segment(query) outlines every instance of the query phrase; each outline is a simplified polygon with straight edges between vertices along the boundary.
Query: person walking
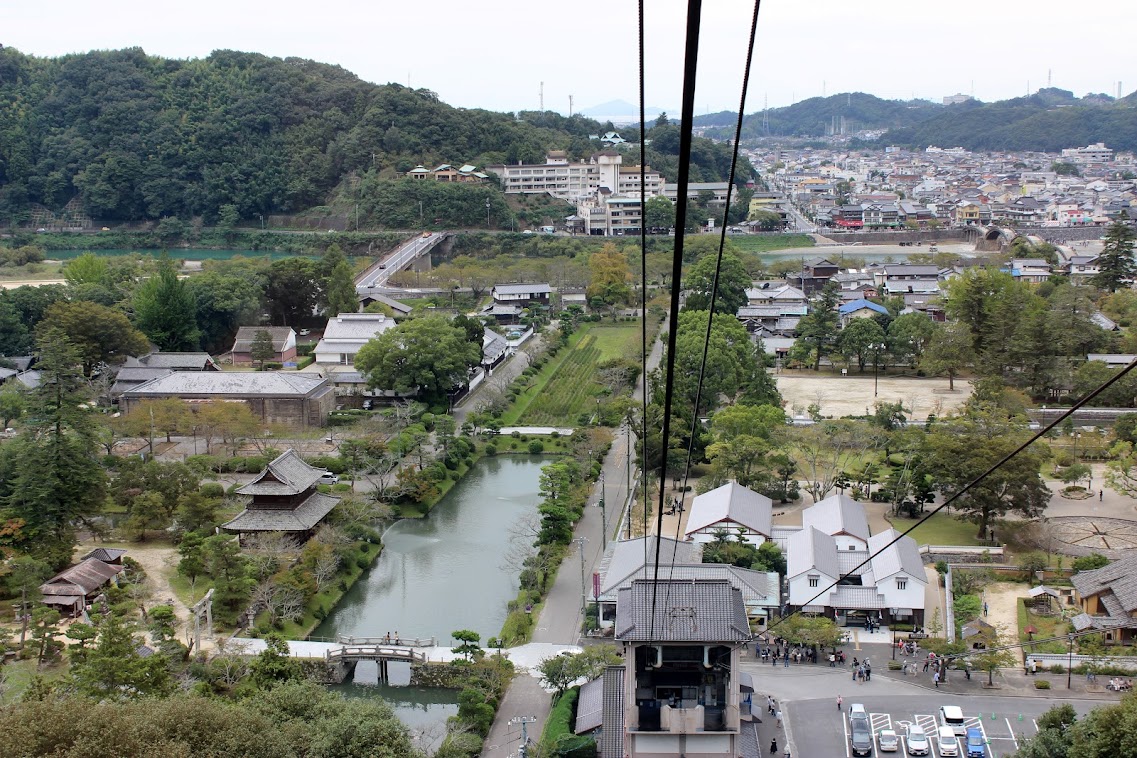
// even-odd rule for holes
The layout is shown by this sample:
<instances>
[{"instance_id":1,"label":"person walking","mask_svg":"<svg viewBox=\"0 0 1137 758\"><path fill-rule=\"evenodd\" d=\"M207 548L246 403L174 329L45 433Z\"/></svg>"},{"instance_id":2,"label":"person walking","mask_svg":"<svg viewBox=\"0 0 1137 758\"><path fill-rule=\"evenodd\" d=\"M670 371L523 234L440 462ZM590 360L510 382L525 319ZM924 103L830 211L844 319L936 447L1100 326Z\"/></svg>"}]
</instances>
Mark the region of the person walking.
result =
<instances>
[{"instance_id":1,"label":"person walking","mask_svg":"<svg viewBox=\"0 0 1137 758\"><path fill-rule=\"evenodd\" d=\"M768 696L767 701L768 699L768 713L772 715L775 711L775 702L771 696Z\"/></svg>"},{"instance_id":2,"label":"person walking","mask_svg":"<svg viewBox=\"0 0 1137 758\"><path fill-rule=\"evenodd\" d=\"M1104 492L1103 490L1099 490L1099 502L1103 501Z\"/></svg>"},{"instance_id":3,"label":"person walking","mask_svg":"<svg viewBox=\"0 0 1137 758\"><path fill-rule=\"evenodd\" d=\"M781 709L777 710L775 716L777 729L782 729L782 714Z\"/></svg>"},{"instance_id":4,"label":"person walking","mask_svg":"<svg viewBox=\"0 0 1137 758\"><path fill-rule=\"evenodd\" d=\"M784 652L784 667L789 667L790 659L790 654L788 646Z\"/></svg>"},{"instance_id":5,"label":"person walking","mask_svg":"<svg viewBox=\"0 0 1137 758\"><path fill-rule=\"evenodd\" d=\"M770 751L770 755L776 755L778 750L777 739L775 735L771 740Z\"/></svg>"},{"instance_id":6,"label":"person walking","mask_svg":"<svg viewBox=\"0 0 1137 758\"><path fill-rule=\"evenodd\" d=\"M836 699L836 704L839 711L843 711L843 697L839 693Z\"/></svg>"},{"instance_id":7,"label":"person walking","mask_svg":"<svg viewBox=\"0 0 1137 758\"><path fill-rule=\"evenodd\" d=\"M933 679L936 688L938 688L940 681L940 674L938 670L934 673Z\"/></svg>"}]
</instances>

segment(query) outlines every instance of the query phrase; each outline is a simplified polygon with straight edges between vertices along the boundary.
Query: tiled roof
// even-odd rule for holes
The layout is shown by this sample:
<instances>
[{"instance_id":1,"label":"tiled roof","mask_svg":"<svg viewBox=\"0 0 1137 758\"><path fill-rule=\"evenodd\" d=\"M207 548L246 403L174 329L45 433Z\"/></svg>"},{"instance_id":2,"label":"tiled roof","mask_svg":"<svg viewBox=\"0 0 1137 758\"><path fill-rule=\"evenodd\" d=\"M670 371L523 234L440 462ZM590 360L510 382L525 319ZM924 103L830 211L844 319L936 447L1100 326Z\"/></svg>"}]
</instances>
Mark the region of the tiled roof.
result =
<instances>
[{"instance_id":1,"label":"tiled roof","mask_svg":"<svg viewBox=\"0 0 1137 758\"><path fill-rule=\"evenodd\" d=\"M360 340L367 341L395 326L395 321L382 314L356 313L344 313L328 320L321 343L328 340L336 341L343 340L356 341ZM319 344L315 350L320 351Z\"/></svg>"},{"instance_id":2,"label":"tiled roof","mask_svg":"<svg viewBox=\"0 0 1137 758\"><path fill-rule=\"evenodd\" d=\"M840 576L835 539L811 526L788 537L786 541L787 547L786 551L788 566L787 577L793 578L813 569L834 580Z\"/></svg>"},{"instance_id":3,"label":"tiled roof","mask_svg":"<svg viewBox=\"0 0 1137 758\"><path fill-rule=\"evenodd\" d=\"M777 574L745 569L726 564L708 563L687 563L664 566L660 565L660 579L685 581L725 579L735 588L742 592L744 604L748 607L780 606L780 587ZM653 578L653 567L649 565L640 567L600 594L602 599L631 585L634 581Z\"/></svg>"},{"instance_id":4,"label":"tiled roof","mask_svg":"<svg viewBox=\"0 0 1137 758\"><path fill-rule=\"evenodd\" d=\"M621 586L629 586L635 573L645 566L654 564L657 544L654 536L613 542L607 550L601 566L601 594L606 594ZM678 541L665 537L659 539L661 557L660 562L670 564L699 563L702 559L702 546L692 542Z\"/></svg>"},{"instance_id":5,"label":"tiled roof","mask_svg":"<svg viewBox=\"0 0 1137 758\"><path fill-rule=\"evenodd\" d=\"M87 595L105 584L113 577L123 570L123 566L111 565L95 558L87 558L75 566L68 568L45 583L40 588L41 593L46 596L78 597Z\"/></svg>"},{"instance_id":6,"label":"tiled roof","mask_svg":"<svg viewBox=\"0 0 1137 758\"><path fill-rule=\"evenodd\" d=\"M325 384L325 380L317 374L270 372L174 372L125 390L124 395L209 395L221 396L244 395L263 396L267 395L286 396L307 395Z\"/></svg>"},{"instance_id":7,"label":"tiled roof","mask_svg":"<svg viewBox=\"0 0 1137 758\"><path fill-rule=\"evenodd\" d=\"M609 666L605 671L603 677L603 702L602 727L599 742L599 758L624 758L624 742L625 688L624 684L625 668L622 664L618 666Z\"/></svg>"},{"instance_id":8,"label":"tiled roof","mask_svg":"<svg viewBox=\"0 0 1137 758\"><path fill-rule=\"evenodd\" d=\"M226 530L232 532L278 531L288 532L307 531L320 522L339 502L339 498L325 495L317 492L313 494L294 510L272 509L245 509L233 519L220 527Z\"/></svg>"},{"instance_id":9,"label":"tiled roof","mask_svg":"<svg viewBox=\"0 0 1137 758\"><path fill-rule=\"evenodd\" d=\"M869 540L870 532L863 505L843 493L839 493L826 498L803 510L802 515L802 528L812 526L830 535L844 533L864 541Z\"/></svg>"},{"instance_id":10,"label":"tiled roof","mask_svg":"<svg viewBox=\"0 0 1137 758\"><path fill-rule=\"evenodd\" d=\"M601 727L603 718L603 698L604 682L603 678L598 678L581 686L577 702L574 732L579 735Z\"/></svg>"},{"instance_id":11,"label":"tiled roof","mask_svg":"<svg viewBox=\"0 0 1137 758\"><path fill-rule=\"evenodd\" d=\"M157 352L138 357L128 357L123 365L123 369L136 367L163 368L177 370L202 371L214 365L211 356L204 352Z\"/></svg>"},{"instance_id":12,"label":"tiled roof","mask_svg":"<svg viewBox=\"0 0 1137 758\"><path fill-rule=\"evenodd\" d=\"M886 548L884 546L896 539L900 532L890 528L869 538L868 545L869 551L873 556L871 562L872 572L877 583L901 571L918 580L924 580L925 574L917 543L912 537L902 536L896 543Z\"/></svg>"},{"instance_id":13,"label":"tiled roof","mask_svg":"<svg viewBox=\"0 0 1137 758\"><path fill-rule=\"evenodd\" d=\"M728 519L757 533L769 537L772 532L772 501L768 498L732 481L711 491L695 497L691 505L685 533L689 535L699 530Z\"/></svg>"},{"instance_id":14,"label":"tiled roof","mask_svg":"<svg viewBox=\"0 0 1137 758\"><path fill-rule=\"evenodd\" d=\"M500 284L493 287L494 294L519 294L523 295L540 294L547 294L551 292L551 288L549 284L545 283L534 283L530 284Z\"/></svg>"},{"instance_id":15,"label":"tiled roof","mask_svg":"<svg viewBox=\"0 0 1137 758\"><path fill-rule=\"evenodd\" d=\"M841 576L850 575L862 575L871 570L871 564L865 560L869 557L868 551L854 550L837 550L837 555L839 570Z\"/></svg>"},{"instance_id":16,"label":"tiled roof","mask_svg":"<svg viewBox=\"0 0 1137 758\"><path fill-rule=\"evenodd\" d=\"M110 548L98 547L83 556L81 560L85 560L89 558L94 558L101 561L109 563L114 561L120 558L128 552L127 550Z\"/></svg>"},{"instance_id":17,"label":"tiled roof","mask_svg":"<svg viewBox=\"0 0 1137 758\"><path fill-rule=\"evenodd\" d=\"M251 351L251 347L258 331L267 331L272 336L273 350L278 353L282 351L289 337L295 335L291 327L271 327L243 326L238 329L232 352L247 353Z\"/></svg>"},{"instance_id":18,"label":"tiled roof","mask_svg":"<svg viewBox=\"0 0 1137 758\"><path fill-rule=\"evenodd\" d=\"M840 315L847 315L866 308L880 314L888 314L888 310L885 307L862 298L842 305L838 309Z\"/></svg>"},{"instance_id":19,"label":"tiled roof","mask_svg":"<svg viewBox=\"0 0 1137 758\"><path fill-rule=\"evenodd\" d=\"M237 494L254 496L258 495L279 496L297 495L313 486L326 471L313 467L303 460L293 449L289 449L270 462L257 478L237 490Z\"/></svg>"},{"instance_id":20,"label":"tiled roof","mask_svg":"<svg viewBox=\"0 0 1137 758\"><path fill-rule=\"evenodd\" d=\"M1137 555L1128 555L1113 562L1102 568L1078 572L1071 577L1072 584L1082 598L1100 594L1109 590L1116 596L1125 615L1137 609Z\"/></svg>"},{"instance_id":21,"label":"tiled roof","mask_svg":"<svg viewBox=\"0 0 1137 758\"><path fill-rule=\"evenodd\" d=\"M631 587L618 591L615 639L624 642L650 641L701 642L738 642L749 638L750 631L741 592L723 580L665 581L637 580Z\"/></svg>"},{"instance_id":22,"label":"tiled roof","mask_svg":"<svg viewBox=\"0 0 1137 758\"><path fill-rule=\"evenodd\" d=\"M834 590L829 599L829 607L841 609L878 610L885 607L885 598L878 593L874 587L839 585Z\"/></svg>"}]
</instances>

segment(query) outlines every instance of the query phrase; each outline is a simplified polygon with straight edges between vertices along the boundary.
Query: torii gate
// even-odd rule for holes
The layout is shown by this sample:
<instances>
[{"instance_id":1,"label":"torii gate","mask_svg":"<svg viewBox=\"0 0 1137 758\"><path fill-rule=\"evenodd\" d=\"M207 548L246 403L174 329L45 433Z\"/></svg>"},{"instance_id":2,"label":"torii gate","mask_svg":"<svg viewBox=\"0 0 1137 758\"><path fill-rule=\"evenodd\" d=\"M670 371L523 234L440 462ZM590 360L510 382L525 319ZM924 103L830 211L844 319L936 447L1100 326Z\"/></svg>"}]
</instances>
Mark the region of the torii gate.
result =
<instances>
[{"instance_id":1,"label":"torii gate","mask_svg":"<svg viewBox=\"0 0 1137 758\"><path fill-rule=\"evenodd\" d=\"M207 628L207 637L213 637L212 614L212 596L215 591L211 588L202 599L197 602L192 606L191 611L193 618L193 638L191 650L200 650L201 642L201 624L202 616L205 616Z\"/></svg>"}]
</instances>

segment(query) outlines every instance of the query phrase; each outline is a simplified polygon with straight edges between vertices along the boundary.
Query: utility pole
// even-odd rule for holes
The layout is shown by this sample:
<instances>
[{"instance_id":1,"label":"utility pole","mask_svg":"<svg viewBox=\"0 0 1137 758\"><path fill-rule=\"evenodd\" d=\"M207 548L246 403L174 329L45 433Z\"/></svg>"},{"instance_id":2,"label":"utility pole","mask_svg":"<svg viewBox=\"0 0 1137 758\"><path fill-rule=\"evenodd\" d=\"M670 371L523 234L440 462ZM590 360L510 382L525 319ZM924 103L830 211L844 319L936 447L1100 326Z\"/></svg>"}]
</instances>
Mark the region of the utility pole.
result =
<instances>
[{"instance_id":1,"label":"utility pole","mask_svg":"<svg viewBox=\"0 0 1137 758\"><path fill-rule=\"evenodd\" d=\"M536 722L535 717L529 716L518 716L508 722L510 726L517 724L521 724L522 732L521 745L517 752L518 758L527 758L529 741L527 730L528 724Z\"/></svg>"},{"instance_id":2,"label":"utility pole","mask_svg":"<svg viewBox=\"0 0 1137 758\"><path fill-rule=\"evenodd\" d=\"M587 589L585 567L585 546L588 540L584 537L577 537L574 541L578 546L580 555L581 567L582 595L582 604L581 609L583 615L586 610L587 606Z\"/></svg>"}]
</instances>

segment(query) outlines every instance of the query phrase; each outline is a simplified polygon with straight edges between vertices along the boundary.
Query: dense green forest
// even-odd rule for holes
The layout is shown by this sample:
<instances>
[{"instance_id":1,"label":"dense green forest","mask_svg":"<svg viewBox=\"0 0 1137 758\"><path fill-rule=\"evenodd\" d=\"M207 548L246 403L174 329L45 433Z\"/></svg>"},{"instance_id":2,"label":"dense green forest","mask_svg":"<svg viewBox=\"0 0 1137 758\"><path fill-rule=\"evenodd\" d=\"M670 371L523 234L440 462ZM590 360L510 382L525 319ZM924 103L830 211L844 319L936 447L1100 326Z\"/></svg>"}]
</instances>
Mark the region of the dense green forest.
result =
<instances>
[{"instance_id":1,"label":"dense green forest","mask_svg":"<svg viewBox=\"0 0 1137 758\"><path fill-rule=\"evenodd\" d=\"M1067 90L1046 87L1027 97L989 103L974 100L946 107L924 100L892 101L861 93L841 94L823 98L811 98L790 106L768 110L768 131L762 127L762 111L744 117L742 137L747 140L766 136L815 137L824 136L836 120L845 119L847 132L864 129L889 129L879 143L925 147L929 145L958 146L973 150L1012 150L1058 152L1063 148L1102 142L1118 150L1137 150L1137 92L1117 101L1105 94L1088 94L1080 99ZM695 118L695 126L703 126L707 137L726 139L733 135L735 113L721 112Z\"/></svg>"},{"instance_id":2,"label":"dense green forest","mask_svg":"<svg viewBox=\"0 0 1137 758\"><path fill-rule=\"evenodd\" d=\"M268 213L296 213L354 193L347 178L369 172L372 181L387 180L417 164L529 162L543 160L547 149L565 149L574 157L585 157L602 146L588 137L612 127L580 116L567 118L555 113L501 113L450 107L429 90L366 83L342 68L295 58L283 59L232 51L216 51L205 59L171 60L147 55L139 48L40 59L7 47L0 50L0 219L8 223L25 223L36 204L57 212L76 197L90 216L108 222L135 222L172 217L214 224L224 217L251 220ZM695 180L725 179L730 150L701 139L694 150ZM661 133L649 158L673 180L678 140ZM484 197L448 198L484 220ZM378 196L368 204L375 211L383 210L386 202ZM505 210L498 204L498 225Z\"/></svg>"},{"instance_id":3,"label":"dense green forest","mask_svg":"<svg viewBox=\"0 0 1137 758\"><path fill-rule=\"evenodd\" d=\"M1043 89L1031 96L987 104L971 101L943 108L940 114L915 126L890 131L881 138L883 142L923 147L928 145L959 146L972 150L1011 150L1057 152L1064 148L1103 142L1115 150L1137 150L1137 110L1131 97L1115 101L1103 95L1093 95L1078 99L1066 90Z\"/></svg>"},{"instance_id":4,"label":"dense green forest","mask_svg":"<svg viewBox=\"0 0 1137 758\"><path fill-rule=\"evenodd\" d=\"M899 128L914 125L932 117L943 110L942 106L924 100L904 101L885 100L872 95L858 92L806 99L786 107L769 109L768 114L769 131L763 128L763 113L759 111L746 116L743 121L742 137L746 140L766 136L816 137L825 135L836 119L839 128L841 118L846 119L846 130ZM732 139L737 114L726 111L694 118L694 125L708 127L703 133L708 137L723 139Z\"/></svg>"}]
</instances>

